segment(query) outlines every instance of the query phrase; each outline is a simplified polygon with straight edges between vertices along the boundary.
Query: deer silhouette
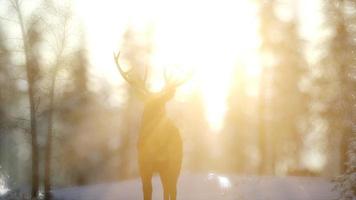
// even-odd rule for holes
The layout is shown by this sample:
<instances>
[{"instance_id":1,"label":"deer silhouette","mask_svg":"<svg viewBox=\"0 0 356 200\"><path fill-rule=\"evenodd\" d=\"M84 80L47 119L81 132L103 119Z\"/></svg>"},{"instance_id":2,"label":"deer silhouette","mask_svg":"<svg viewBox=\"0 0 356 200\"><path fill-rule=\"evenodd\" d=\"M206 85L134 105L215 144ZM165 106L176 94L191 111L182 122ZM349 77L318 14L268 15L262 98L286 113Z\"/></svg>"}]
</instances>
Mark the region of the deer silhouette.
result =
<instances>
[{"instance_id":1,"label":"deer silhouette","mask_svg":"<svg viewBox=\"0 0 356 200\"><path fill-rule=\"evenodd\" d=\"M155 93L150 92L146 86L147 74L147 68L145 68L145 72L143 78L139 78L130 72L133 70L124 71L119 64L119 54L114 54L115 62L121 75L136 92L143 101L144 107L138 141L138 159L139 169L143 190L144 200L152 200L152 185L151 180L154 173L158 173L160 177L164 192L164 200L176 200L177 189L176 187L181 168L183 153L182 141L179 130L172 121L167 117L165 107L166 103L174 97L176 88L185 82L187 78L173 81L167 74L165 70L164 73L166 84L162 91Z\"/></svg>"}]
</instances>

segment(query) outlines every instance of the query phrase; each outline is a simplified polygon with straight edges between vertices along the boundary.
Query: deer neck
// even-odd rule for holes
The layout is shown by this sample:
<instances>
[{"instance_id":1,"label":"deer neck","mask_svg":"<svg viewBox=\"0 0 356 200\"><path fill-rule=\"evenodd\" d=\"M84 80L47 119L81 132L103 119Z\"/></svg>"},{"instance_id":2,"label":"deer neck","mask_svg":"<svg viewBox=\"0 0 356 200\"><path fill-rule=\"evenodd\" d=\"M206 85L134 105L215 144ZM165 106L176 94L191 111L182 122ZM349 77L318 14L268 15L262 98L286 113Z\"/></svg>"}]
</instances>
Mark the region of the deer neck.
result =
<instances>
[{"instance_id":1,"label":"deer neck","mask_svg":"<svg viewBox=\"0 0 356 200\"><path fill-rule=\"evenodd\" d=\"M142 127L146 129L147 128L152 129L158 126L166 119L167 119L165 108L161 108L163 109L158 112L154 113L148 112L144 112L143 114L142 123Z\"/></svg>"}]
</instances>

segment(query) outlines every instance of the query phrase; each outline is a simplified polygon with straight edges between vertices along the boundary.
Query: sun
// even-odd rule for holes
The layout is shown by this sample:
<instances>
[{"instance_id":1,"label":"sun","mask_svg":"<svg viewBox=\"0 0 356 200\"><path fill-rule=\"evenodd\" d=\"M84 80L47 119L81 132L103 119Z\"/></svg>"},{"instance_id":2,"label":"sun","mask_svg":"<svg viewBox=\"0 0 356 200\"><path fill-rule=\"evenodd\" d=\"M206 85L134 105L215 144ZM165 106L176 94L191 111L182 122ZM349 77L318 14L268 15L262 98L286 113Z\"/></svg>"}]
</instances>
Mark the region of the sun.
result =
<instances>
[{"instance_id":1,"label":"sun","mask_svg":"<svg viewBox=\"0 0 356 200\"><path fill-rule=\"evenodd\" d=\"M78 0L77 7L82 15L89 33L88 40L93 50L91 54L94 66L98 66L94 73L102 76L114 83L119 84L118 77L112 58L112 50L117 48L120 42L118 35L122 35L128 25L137 27L154 26L154 49L151 60L155 70L160 71L167 67L177 67L189 71L193 71L194 75L190 84L191 88L185 87L186 92L180 94L189 95L189 90L193 91L200 90L203 96L207 119L213 131L218 133L221 128L227 108L226 101L230 87L232 75L237 64L249 67L250 76L259 76L259 67L256 54L259 45L258 26L256 8L252 1L246 0L233 1L227 0L204 1L200 0L193 1L189 0L170 1L160 0L148 1L140 0L126 1L128 0L108 1L102 4L82 0ZM162 85L162 80L158 79L152 84L157 91ZM250 62L255 59L255 63Z\"/></svg>"},{"instance_id":2,"label":"sun","mask_svg":"<svg viewBox=\"0 0 356 200\"><path fill-rule=\"evenodd\" d=\"M213 131L219 132L223 125L224 116L227 109L226 101L229 91L231 82L232 74L238 63L245 63L250 76L259 76L259 67L258 62L252 64L250 60L258 60L256 54L259 44L259 38L257 28L256 11L250 1L219 1L211 2L201 1L191 5L190 0L184 3L178 4L183 8L190 7L192 8L182 12L183 9L175 9L169 12L163 17L156 19L157 27L155 41L155 52L153 56L154 66L178 66L188 68L192 68L196 75L194 80L199 88L203 95L207 119Z\"/></svg>"}]
</instances>

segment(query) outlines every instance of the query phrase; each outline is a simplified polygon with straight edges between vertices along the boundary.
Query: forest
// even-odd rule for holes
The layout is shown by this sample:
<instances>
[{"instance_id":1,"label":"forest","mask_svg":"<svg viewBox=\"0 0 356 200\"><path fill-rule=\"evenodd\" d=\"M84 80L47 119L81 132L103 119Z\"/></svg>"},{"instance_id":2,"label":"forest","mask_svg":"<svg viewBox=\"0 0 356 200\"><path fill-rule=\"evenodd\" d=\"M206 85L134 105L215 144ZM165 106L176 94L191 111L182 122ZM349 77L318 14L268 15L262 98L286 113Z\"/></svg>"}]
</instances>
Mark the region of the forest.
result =
<instances>
[{"instance_id":1,"label":"forest","mask_svg":"<svg viewBox=\"0 0 356 200\"><path fill-rule=\"evenodd\" d=\"M189 184L190 176L202 180L216 174L224 174L218 180L227 187L224 177L273 177L287 180L291 177L306 177L332 185L333 199L352 200L356 197L356 2L352 0L210 0L153 1L135 0L102 1L66 0L0 0L0 199L68 199L56 197L56 191L65 188L83 188L87 186L106 183L126 183L137 180L139 187L140 170L137 146L145 119L147 104L142 102L137 87L145 87L150 94L161 94L172 82L176 83L173 94L165 103L165 113L179 133L183 143L181 169L182 182ZM178 186L178 200L186 192ZM239 197L238 199L270 199L266 198Z\"/></svg>"}]
</instances>

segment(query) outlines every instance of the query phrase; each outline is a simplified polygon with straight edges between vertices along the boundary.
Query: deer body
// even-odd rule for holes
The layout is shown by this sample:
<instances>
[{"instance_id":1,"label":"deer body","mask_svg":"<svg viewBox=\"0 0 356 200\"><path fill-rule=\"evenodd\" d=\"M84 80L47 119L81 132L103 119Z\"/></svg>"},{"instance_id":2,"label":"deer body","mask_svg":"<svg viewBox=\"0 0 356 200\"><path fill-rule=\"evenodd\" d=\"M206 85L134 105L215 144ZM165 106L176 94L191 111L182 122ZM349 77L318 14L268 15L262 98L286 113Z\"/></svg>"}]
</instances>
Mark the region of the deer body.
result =
<instances>
[{"instance_id":1,"label":"deer body","mask_svg":"<svg viewBox=\"0 0 356 200\"><path fill-rule=\"evenodd\" d=\"M140 132L138 144L138 154L140 174L141 176L144 194L144 200L151 200L152 192L152 184L151 182L152 176L155 172L159 173L164 191L164 200L176 200L176 185L180 173L182 158L182 142L179 131L172 121L165 116L155 116L149 119L144 118L146 114L144 111L142 125Z\"/></svg>"},{"instance_id":2,"label":"deer body","mask_svg":"<svg viewBox=\"0 0 356 200\"><path fill-rule=\"evenodd\" d=\"M144 200L152 200L152 185L151 180L154 173L159 173L164 192L164 200L176 200L176 195L177 191L176 186L180 172L183 154L182 140L178 129L171 120L167 117L165 107L166 103L173 98L176 88L184 81L177 81L173 82L169 80L165 74L167 84L161 92L155 93L149 92L145 85L146 78L147 73L145 73L144 80L140 80L133 78L138 76L130 76L130 72L124 72L121 68L118 61L119 55L114 55L117 66L122 76L135 90L144 102L144 108L137 146L138 150L138 161L140 174L142 183Z\"/></svg>"}]
</instances>

